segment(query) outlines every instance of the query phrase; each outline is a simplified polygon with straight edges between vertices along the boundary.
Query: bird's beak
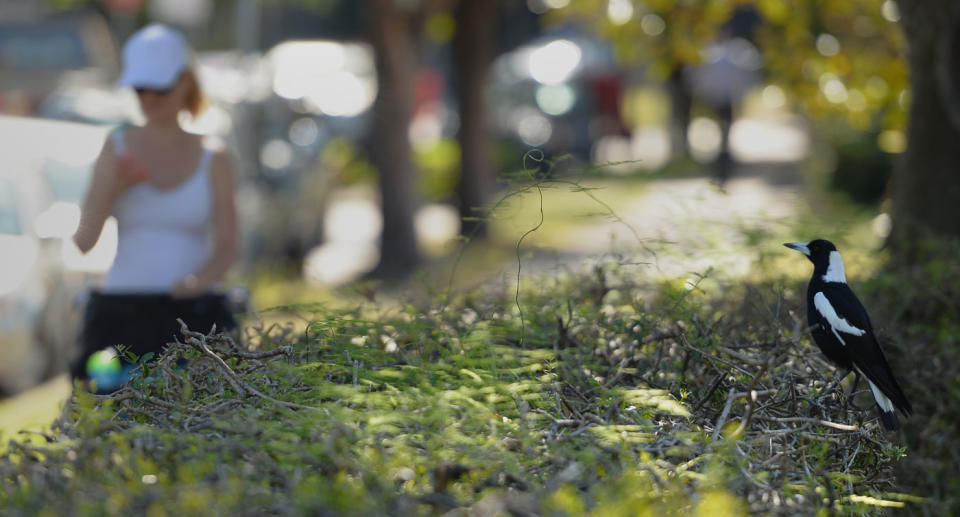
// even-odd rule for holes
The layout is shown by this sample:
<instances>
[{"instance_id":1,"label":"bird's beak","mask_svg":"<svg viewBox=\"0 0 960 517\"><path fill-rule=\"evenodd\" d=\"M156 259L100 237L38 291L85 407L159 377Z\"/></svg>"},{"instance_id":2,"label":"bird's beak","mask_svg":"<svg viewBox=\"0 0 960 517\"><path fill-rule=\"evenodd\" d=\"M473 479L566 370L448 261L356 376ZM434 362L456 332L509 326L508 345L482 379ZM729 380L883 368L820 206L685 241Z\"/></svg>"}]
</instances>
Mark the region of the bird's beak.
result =
<instances>
[{"instance_id":1,"label":"bird's beak","mask_svg":"<svg viewBox=\"0 0 960 517\"><path fill-rule=\"evenodd\" d=\"M808 243L804 242L795 242L793 243L784 243L784 246L800 252L804 254L805 256L810 257L810 251L808 247Z\"/></svg>"}]
</instances>

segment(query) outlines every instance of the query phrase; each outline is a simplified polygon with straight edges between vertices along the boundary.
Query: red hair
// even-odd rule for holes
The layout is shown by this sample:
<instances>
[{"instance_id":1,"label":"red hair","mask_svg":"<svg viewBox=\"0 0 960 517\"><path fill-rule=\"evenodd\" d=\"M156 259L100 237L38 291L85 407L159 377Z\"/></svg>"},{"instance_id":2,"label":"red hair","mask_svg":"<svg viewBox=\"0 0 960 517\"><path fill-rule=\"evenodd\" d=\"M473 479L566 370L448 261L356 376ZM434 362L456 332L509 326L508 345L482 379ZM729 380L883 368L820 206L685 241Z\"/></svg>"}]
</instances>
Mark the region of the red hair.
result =
<instances>
[{"instance_id":1,"label":"red hair","mask_svg":"<svg viewBox=\"0 0 960 517\"><path fill-rule=\"evenodd\" d=\"M192 69L188 69L184 74L184 78L188 84L189 90L185 98L183 108L187 110L194 118L198 117L209 105L207 98L203 93L200 87L199 82L195 73Z\"/></svg>"}]
</instances>

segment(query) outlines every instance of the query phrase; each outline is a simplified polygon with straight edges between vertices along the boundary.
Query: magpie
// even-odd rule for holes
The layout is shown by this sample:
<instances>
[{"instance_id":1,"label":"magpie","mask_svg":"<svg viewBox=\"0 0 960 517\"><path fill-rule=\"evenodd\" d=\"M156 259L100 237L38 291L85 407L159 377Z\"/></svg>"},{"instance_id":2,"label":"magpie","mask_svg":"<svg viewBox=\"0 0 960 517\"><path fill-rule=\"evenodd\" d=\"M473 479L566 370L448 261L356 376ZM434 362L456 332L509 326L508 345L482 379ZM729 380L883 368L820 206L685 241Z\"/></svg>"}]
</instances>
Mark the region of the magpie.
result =
<instances>
[{"instance_id":1,"label":"magpie","mask_svg":"<svg viewBox=\"0 0 960 517\"><path fill-rule=\"evenodd\" d=\"M888 430L898 429L899 425L895 410L900 410L906 417L912 413L912 407L896 380L873 331L870 319L864 307L846 283L843 261L834 244L826 240L818 239L808 242L784 243L786 247L803 253L815 266L807 291L807 317L815 343L830 361L845 370L838 382L852 372L856 374L854 390L861 375L866 378L878 408L882 424Z\"/></svg>"}]
</instances>

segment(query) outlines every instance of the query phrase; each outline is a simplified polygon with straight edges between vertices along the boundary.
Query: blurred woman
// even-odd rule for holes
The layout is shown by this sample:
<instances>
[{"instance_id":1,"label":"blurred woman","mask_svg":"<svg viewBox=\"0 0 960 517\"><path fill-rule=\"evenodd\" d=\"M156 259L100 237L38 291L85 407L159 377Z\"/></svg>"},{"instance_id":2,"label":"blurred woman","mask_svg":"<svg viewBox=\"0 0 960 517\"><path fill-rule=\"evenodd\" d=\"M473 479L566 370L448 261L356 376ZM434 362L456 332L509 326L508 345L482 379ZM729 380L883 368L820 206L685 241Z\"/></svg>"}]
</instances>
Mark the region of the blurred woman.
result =
<instances>
[{"instance_id":1,"label":"blurred woman","mask_svg":"<svg viewBox=\"0 0 960 517\"><path fill-rule=\"evenodd\" d=\"M182 34L164 25L151 25L135 33L124 46L120 86L134 88L147 123L142 126L120 128L103 144L82 208L81 223L73 239L81 251L88 252L97 241L107 218L112 214L118 222L118 253L100 291L91 294L81 337L83 351L70 367L73 378L88 379L87 362L97 351L120 344L135 357L158 352L180 331L175 319L182 318L192 329L206 333L215 322L220 329L235 325L223 296L215 293L215 286L237 257L237 228L232 165L226 151L212 147L202 136L186 132L179 123L183 110L195 117L202 112L205 102L191 63L191 52ZM117 386L100 386L97 391L109 391Z\"/></svg>"}]
</instances>

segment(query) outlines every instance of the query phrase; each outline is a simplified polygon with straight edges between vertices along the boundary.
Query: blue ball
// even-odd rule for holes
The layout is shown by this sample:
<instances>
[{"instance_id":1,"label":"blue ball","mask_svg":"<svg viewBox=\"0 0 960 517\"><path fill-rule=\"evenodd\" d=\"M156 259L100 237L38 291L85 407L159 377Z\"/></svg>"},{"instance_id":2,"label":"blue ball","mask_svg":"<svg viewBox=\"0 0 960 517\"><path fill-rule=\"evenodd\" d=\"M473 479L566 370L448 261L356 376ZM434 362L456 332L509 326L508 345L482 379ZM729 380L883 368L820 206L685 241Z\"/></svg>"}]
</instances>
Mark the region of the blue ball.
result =
<instances>
[{"instance_id":1,"label":"blue ball","mask_svg":"<svg viewBox=\"0 0 960 517\"><path fill-rule=\"evenodd\" d=\"M96 391L112 390L123 384L127 376L125 373L123 365L115 350L112 347L95 353L89 358L86 364L87 376L92 381L96 381Z\"/></svg>"}]
</instances>

